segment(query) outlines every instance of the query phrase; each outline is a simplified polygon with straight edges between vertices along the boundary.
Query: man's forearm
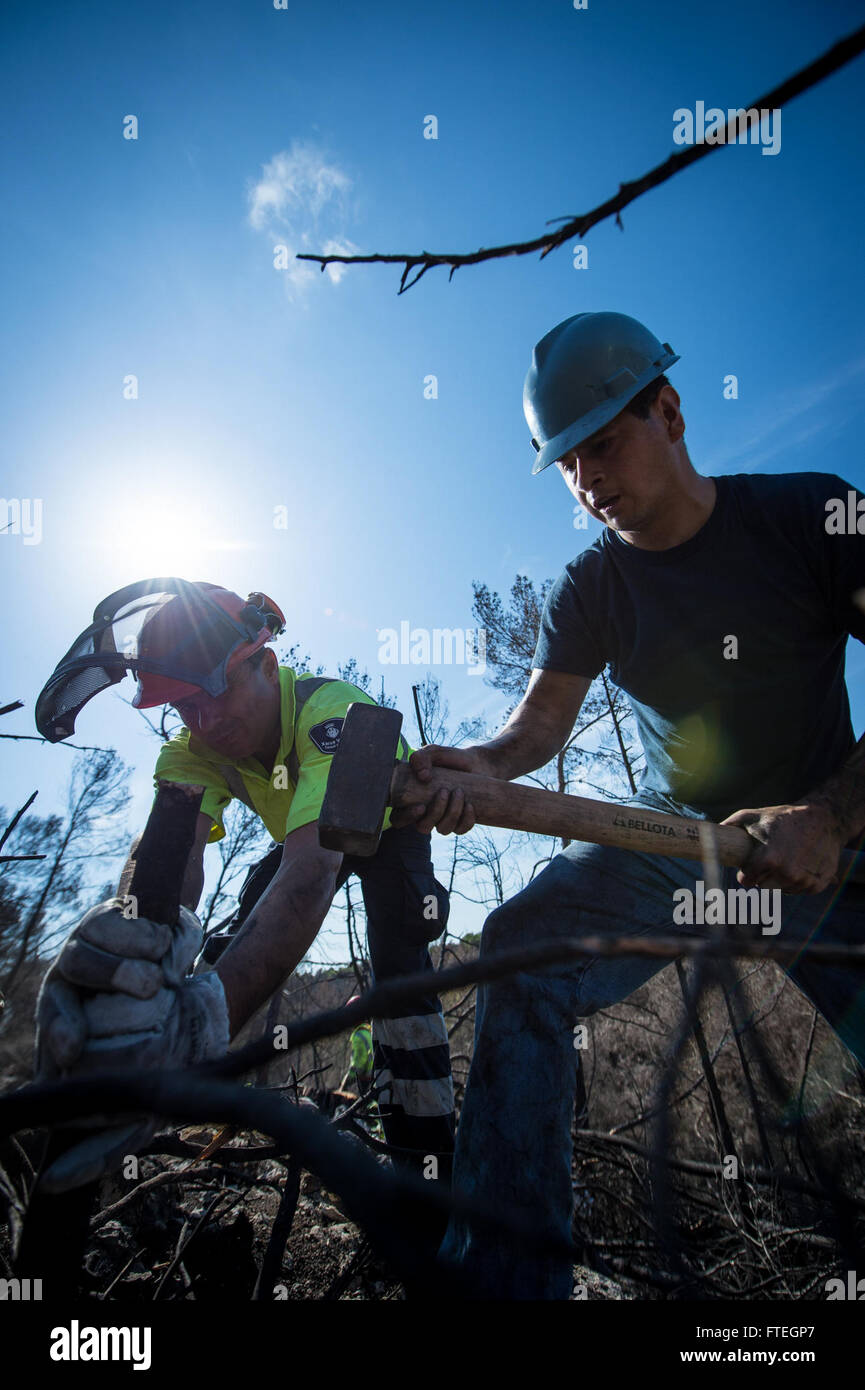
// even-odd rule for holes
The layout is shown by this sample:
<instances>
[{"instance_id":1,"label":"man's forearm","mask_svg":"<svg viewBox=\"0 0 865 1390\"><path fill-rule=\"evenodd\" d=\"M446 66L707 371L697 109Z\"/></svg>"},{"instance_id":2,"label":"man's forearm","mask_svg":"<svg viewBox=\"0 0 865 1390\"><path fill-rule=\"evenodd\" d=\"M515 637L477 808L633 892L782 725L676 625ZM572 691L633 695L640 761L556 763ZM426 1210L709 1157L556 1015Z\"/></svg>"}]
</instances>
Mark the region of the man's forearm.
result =
<instances>
[{"instance_id":1,"label":"man's forearm","mask_svg":"<svg viewBox=\"0 0 865 1390\"><path fill-rule=\"evenodd\" d=\"M859 838L865 828L865 735L862 736L849 758L839 771L805 798L807 804L821 806L829 812L834 820L843 843L848 843Z\"/></svg>"},{"instance_id":2,"label":"man's forearm","mask_svg":"<svg viewBox=\"0 0 865 1390\"><path fill-rule=\"evenodd\" d=\"M541 768L560 751L567 735L540 718L530 705L521 704L515 710L502 730L496 737L477 747L489 769L490 775L506 780L511 780Z\"/></svg>"},{"instance_id":3,"label":"man's forearm","mask_svg":"<svg viewBox=\"0 0 865 1390\"><path fill-rule=\"evenodd\" d=\"M204 872L203 863L197 861L188 863L185 873L181 893L181 903L192 912L196 912L204 886Z\"/></svg>"},{"instance_id":4,"label":"man's forearm","mask_svg":"<svg viewBox=\"0 0 865 1390\"><path fill-rule=\"evenodd\" d=\"M223 953L215 969L226 992L231 1038L297 966L313 942L332 903L335 884L334 874L317 866L300 872L280 871L255 906L235 939Z\"/></svg>"}]
</instances>

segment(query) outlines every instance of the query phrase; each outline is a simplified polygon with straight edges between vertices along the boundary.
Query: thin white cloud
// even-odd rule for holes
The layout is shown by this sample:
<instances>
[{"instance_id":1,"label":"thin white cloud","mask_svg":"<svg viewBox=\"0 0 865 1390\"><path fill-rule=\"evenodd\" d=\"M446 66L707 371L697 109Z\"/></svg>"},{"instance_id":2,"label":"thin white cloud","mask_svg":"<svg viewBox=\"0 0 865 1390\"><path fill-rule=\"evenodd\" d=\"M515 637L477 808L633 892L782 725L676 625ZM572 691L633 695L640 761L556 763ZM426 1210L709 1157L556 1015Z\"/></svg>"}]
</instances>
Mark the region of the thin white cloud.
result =
<instances>
[{"instance_id":1,"label":"thin white cloud","mask_svg":"<svg viewBox=\"0 0 865 1390\"><path fill-rule=\"evenodd\" d=\"M262 167L261 177L248 188L249 223L252 227L266 236L272 247L287 247L288 263L279 273L284 276L290 293L304 292L321 277L320 269L313 263L296 261L298 251L316 251L324 253L352 254L358 250L345 233L352 182L346 173L326 157L323 151L311 142L295 140L289 149L278 153ZM327 266L327 273L332 283L339 283L345 273L345 266Z\"/></svg>"},{"instance_id":2,"label":"thin white cloud","mask_svg":"<svg viewBox=\"0 0 865 1390\"><path fill-rule=\"evenodd\" d=\"M323 254L328 255L332 254L351 255L357 253L359 249L355 244L345 238L330 238L324 242L320 249ZM340 282L349 269L344 265L336 263L327 267L326 272L335 284Z\"/></svg>"},{"instance_id":3,"label":"thin white cloud","mask_svg":"<svg viewBox=\"0 0 865 1390\"><path fill-rule=\"evenodd\" d=\"M766 412L768 423L745 440L703 459L703 467L716 470L725 465L741 460L749 472L754 472L777 455L795 450L815 436L820 435L826 443L836 434L853 412L861 407L858 392L852 396L853 408L828 410L824 407L830 398L865 373L865 357L851 360L844 369L821 381L796 386L784 392ZM819 408L818 418L803 419Z\"/></svg>"}]
</instances>

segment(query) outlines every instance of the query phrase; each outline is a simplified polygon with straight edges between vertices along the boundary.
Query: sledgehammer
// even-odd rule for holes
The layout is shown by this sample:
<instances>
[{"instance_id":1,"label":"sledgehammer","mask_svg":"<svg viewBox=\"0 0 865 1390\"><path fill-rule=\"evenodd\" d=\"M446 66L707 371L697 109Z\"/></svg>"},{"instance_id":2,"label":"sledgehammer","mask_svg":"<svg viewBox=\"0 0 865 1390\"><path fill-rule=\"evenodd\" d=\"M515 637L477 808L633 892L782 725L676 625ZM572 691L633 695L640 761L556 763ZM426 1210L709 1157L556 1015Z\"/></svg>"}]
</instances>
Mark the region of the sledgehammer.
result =
<instances>
[{"instance_id":1,"label":"sledgehammer","mask_svg":"<svg viewBox=\"0 0 865 1390\"><path fill-rule=\"evenodd\" d=\"M533 832L634 850L692 859L703 858L699 827L708 823L637 807L599 801L436 766L433 783L421 783L406 762L395 762L402 717L397 710L353 702L346 713L337 750L333 756L319 822L319 840L323 847L362 857L376 853L386 808L427 803L439 787L463 789L479 823L493 827ZM741 826L713 826L720 864L744 868L756 842ZM839 874L865 883L865 855L842 852Z\"/></svg>"}]
</instances>

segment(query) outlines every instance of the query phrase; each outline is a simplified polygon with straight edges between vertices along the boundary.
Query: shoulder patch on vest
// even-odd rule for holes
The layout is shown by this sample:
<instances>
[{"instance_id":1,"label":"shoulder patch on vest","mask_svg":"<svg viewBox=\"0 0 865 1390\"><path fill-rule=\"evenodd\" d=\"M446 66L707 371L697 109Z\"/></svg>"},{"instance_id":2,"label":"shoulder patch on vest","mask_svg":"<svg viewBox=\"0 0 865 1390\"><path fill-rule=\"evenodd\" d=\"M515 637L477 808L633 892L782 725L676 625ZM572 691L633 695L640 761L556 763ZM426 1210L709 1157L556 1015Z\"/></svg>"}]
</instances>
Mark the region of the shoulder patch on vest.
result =
<instances>
[{"instance_id":1,"label":"shoulder patch on vest","mask_svg":"<svg viewBox=\"0 0 865 1390\"><path fill-rule=\"evenodd\" d=\"M333 754L338 747L344 721L343 717L326 720L312 727L309 731L309 738L322 753Z\"/></svg>"}]
</instances>

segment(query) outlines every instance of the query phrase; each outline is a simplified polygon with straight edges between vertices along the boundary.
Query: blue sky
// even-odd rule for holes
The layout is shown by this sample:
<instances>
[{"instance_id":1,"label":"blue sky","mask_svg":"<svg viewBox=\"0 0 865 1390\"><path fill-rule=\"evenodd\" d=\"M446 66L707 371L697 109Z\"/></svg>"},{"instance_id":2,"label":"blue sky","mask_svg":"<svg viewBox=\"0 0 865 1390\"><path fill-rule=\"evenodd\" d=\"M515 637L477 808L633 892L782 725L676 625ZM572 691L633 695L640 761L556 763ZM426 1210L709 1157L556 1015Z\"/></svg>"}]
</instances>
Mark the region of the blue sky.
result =
<instances>
[{"instance_id":1,"label":"blue sky","mask_svg":"<svg viewBox=\"0 0 865 1390\"><path fill-rule=\"evenodd\" d=\"M104 593L160 571L270 593L288 613L289 634L329 669L352 654L408 706L418 667L381 667L377 628L471 626L471 581L507 591L516 573L552 577L599 529L573 530L573 502L553 469L535 478L520 393L532 346L555 323L579 310L614 309L639 317L682 356L670 375L682 398L691 458L700 472L827 470L862 487L863 375L860 145L862 58L784 108L780 154L745 145L721 149L626 209L622 232L609 221L587 234L589 269L575 269L570 245L541 261L525 257L428 277L398 298L398 269L374 266L331 275L274 268L274 249L461 250L538 235L547 219L589 209L670 154L677 107L746 105L857 26L856 4L732 3L720 11L632 1L575 11L571 2L297 5L205 3L6 5L3 27L4 332L4 496L42 499L42 542L0 535L0 577L5 595L2 702L20 697L28 708L4 720L3 732L33 732L32 707L42 683ZM91 703L79 721L79 741L114 745L135 768L133 829L146 816L155 743L114 691ZM64 749L3 741L4 802L17 804L37 785L42 814L58 806L71 755ZM482 712L495 724L502 700L462 667L437 669L454 718ZM847 666L857 735L865 723L865 652L852 642ZM722 399L724 374L739 376L739 400ZM438 140L423 139L424 116L438 117ZM123 139L123 118L138 118L138 140ZM138 377L138 400L123 399L127 375ZM428 375L438 377L438 399L423 397Z\"/></svg>"}]
</instances>

